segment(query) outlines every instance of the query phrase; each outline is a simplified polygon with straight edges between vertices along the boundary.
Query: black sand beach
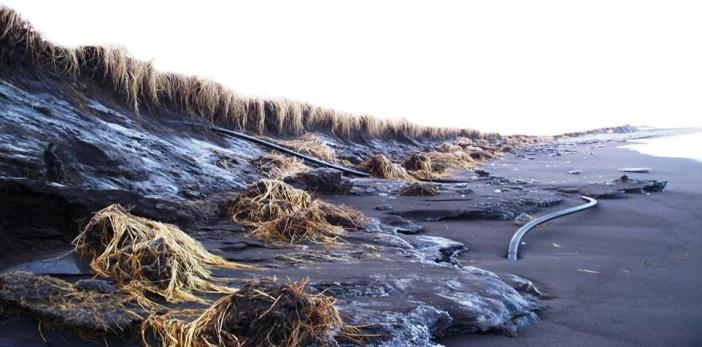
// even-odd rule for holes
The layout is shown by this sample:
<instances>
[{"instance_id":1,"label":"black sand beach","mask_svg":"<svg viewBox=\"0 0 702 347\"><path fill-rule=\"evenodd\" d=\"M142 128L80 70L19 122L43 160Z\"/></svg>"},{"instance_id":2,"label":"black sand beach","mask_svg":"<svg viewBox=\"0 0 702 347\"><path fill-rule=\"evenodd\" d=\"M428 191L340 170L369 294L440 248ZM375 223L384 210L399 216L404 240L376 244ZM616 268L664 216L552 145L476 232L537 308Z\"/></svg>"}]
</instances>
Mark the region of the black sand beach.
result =
<instances>
[{"instance_id":1,"label":"black sand beach","mask_svg":"<svg viewBox=\"0 0 702 347\"><path fill-rule=\"evenodd\" d=\"M556 183L585 180L599 181L622 175L617 169L623 167L651 167L652 173L627 175L643 179L651 177L669 180L665 193L646 195L630 195L628 199L602 200L596 208L550 222L532 231L526 238L521 250L521 259L515 263L504 260L506 246L516 227L506 222L440 223L429 226L430 233L465 242L471 250L460 258L466 262L497 273L513 273L532 280L546 295L547 308L541 315L539 323L523 328L516 337L488 335L454 336L439 341L447 346L559 345L588 346L650 345L693 346L702 342L702 278L700 248L702 244L702 164L693 160L653 157L609 144L605 147L587 146L583 151L594 155L580 153L555 157L538 156L533 160L515 158L493 162L485 167L495 174ZM568 170L583 170L580 176L569 175Z\"/></svg>"},{"instance_id":2,"label":"black sand beach","mask_svg":"<svg viewBox=\"0 0 702 347\"><path fill-rule=\"evenodd\" d=\"M505 135L453 128L437 128L343 112L292 100L245 97L210 80L157 70L120 49L89 46L70 48L52 44L10 8L0 7L0 346L178 346L189 347L270 346L353 346L404 347L490 345L698 345L702 337L700 233L702 196L702 163L679 159L656 158L616 147L622 140L664 135L682 131L625 125L553 136ZM582 203L580 194L599 199L599 206L539 226L524 239L517 263L506 260L508 242L521 222ZM649 167L650 173L622 173L622 167Z\"/></svg>"},{"instance_id":3,"label":"black sand beach","mask_svg":"<svg viewBox=\"0 0 702 347\"><path fill-rule=\"evenodd\" d=\"M511 221L461 219L418 223L425 227L423 235L438 236L464 243L469 250L458 257L460 263L485 269L501 275L515 274L530 280L541 290L544 308L539 314L539 322L524 327L514 336L490 333L464 334L452 333L436 342L448 346L501 345L662 345L695 345L702 337L702 312L698 298L702 296L700 264L702 260L696 251L702 244L699 228L702 218L698 208L702 205L702 163L690 160L654 157L615 147L621 143L578 145L575 151L556 156L547 153L524 157L509 154L482 165L494 175L527 181L534 187L543 186L606 181L620 176L619 167L651 167L652 173L628 174L632 179L668 179L668 187L663 193L645 194L630 194L625 199L600 199L598 207L550 222L533 230L524 240L518 263L505 260L507 243L517 228ZM379 211L374 207L390 201L394 210L402 210L413 199L378 195L327 197L331 201L343 203L381 219L393 211ZM367 271L363 267L332 264L324 267L304 266L286 274L342 282L361 276ZM2 325L15 331L0 341L43 344L33 322L25 320L10 320ZM379 264L373 273L400 274L408 269L399 263L391 266ZM579 200L568 198L562 204L542 210L536 216L578 204ZM436 270L422 266L412 268L418 276L428 276ZM49 336L67 343L80 341L50 332ZM582 170L580 175L570 175L569 170ZM456 201L451 207L459 207L462 202Z\"/></svg>"}]
</instances>

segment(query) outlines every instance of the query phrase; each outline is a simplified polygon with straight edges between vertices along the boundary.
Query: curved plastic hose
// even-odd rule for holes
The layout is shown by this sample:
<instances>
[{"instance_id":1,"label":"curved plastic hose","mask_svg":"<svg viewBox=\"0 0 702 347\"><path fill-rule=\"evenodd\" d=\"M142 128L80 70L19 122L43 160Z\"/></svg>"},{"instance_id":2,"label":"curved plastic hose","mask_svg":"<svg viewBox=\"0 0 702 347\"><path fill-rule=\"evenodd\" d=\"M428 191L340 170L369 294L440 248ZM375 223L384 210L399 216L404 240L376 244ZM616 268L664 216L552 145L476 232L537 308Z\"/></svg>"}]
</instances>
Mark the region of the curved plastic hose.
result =
<instances>
[{"instance_id":1,"label":"curved plastic hose","mask_svg":"<svg viewBox=\"0 0 702 347\"><path fill-rule=\"evenodd\" d=\"M598 203L596 199L585 196L579 196L583 199L588 202L585 204L551 213L538 218L526 224L517 230L510 241L507 256L510 261L518 261L518 249L522 239L532 228L548 221L593 207Z\"/></svg>"}]
</instances>

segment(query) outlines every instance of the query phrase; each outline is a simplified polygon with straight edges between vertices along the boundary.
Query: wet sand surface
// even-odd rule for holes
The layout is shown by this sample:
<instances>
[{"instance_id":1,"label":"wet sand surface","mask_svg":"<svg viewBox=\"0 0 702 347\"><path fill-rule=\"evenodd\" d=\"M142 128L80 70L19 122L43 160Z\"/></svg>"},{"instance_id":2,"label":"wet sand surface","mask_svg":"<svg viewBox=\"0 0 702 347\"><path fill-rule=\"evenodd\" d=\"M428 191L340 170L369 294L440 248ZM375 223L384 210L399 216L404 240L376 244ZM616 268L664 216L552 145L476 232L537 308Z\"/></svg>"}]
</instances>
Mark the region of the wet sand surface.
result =
<instances>
[{"instance_id":1,"label":"wet sand surface","mask_svg":"<svg viewBox=\"0 0 702 347\"><path fill-rule=\"evenodd\" d=\"M596 208L550 222L532 231L524 240L518 263L504 260L507 243L517 227L510 223L497 221L434 223L427 226L428 234L445 236L465 243L471 250L460 257L464 262L498 273L513 273L532 280L545 294L546 310L540 314L540 322L523 328L516 337L483 334L446 337L439 342L447 346L562 345L587 346L652 345L698 345L702 339L702 258L699 251L702 244L702 163L684 159L661 158L644 155L611 144L604 147L586 145L593 154L573 153L555 157L538 155L531 159L509 157L484 166L493 174L551 183L561 183L608 180L621 175L616 169L624 167L651 167L652 173L627 175L632 178L669 180L664 193L645 195L632 194L626 199L601 200ZM569 175L568 170L582 170L581 175ZM549 210L556 210L568 206L567 202Z\"/></svg>"}]
</instances>

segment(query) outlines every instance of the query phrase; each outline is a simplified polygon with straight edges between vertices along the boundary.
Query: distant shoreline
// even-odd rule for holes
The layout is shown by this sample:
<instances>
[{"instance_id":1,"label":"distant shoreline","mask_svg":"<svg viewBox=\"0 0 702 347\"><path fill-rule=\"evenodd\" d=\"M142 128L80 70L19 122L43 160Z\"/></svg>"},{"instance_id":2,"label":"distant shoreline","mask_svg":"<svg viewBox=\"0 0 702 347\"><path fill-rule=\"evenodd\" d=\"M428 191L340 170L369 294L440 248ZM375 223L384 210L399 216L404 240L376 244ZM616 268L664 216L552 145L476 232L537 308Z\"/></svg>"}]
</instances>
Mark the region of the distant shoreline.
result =
<instances>
[{"instance_id":1,"label":"distant shoreline","mask_svg":"<svg viewBox=\"0 0 702 347\"><path fill-rule=\"evenodd\" d=\"M637 139L619 147L658 157L675 158L681 158L690 159L702 162L702 129L689 129L695 132L687 132L676 134L670 134L647 138Z\"/></svg>"}]
</instances>

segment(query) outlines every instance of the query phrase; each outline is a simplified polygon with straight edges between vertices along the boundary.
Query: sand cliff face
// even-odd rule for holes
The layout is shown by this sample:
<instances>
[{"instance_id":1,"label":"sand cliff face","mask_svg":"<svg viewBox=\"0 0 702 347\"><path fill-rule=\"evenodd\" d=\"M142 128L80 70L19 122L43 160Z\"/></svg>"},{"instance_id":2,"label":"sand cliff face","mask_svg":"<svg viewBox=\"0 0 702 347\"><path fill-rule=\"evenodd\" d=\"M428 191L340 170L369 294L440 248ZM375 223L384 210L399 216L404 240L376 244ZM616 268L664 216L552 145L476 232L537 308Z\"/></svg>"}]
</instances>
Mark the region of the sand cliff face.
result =
<instances>
[{"instance_id":1,"label":"sand cliff face","mask_svg":"<svg viewBox=\"0 0 702 347\"><path fill-rule=\"evenodd\" d=\"M534 297L523 295L491 273L456 263L454 258L466 249L463 245L443 239L401 234L398 227L375 220L363 229L348 235L344 244L332 249L313 244L306 248L271 246L250 236L240 227L222 215L222 206L246 186L265 176L252 163L267 150L239 139L224 136L190 124L192 120L182 113L161 109L136 112L102 88L79 80L62 78L46 71L2 65L0 72L0 204L5 211L3 227L3 256L8 263L25 270L52 275L66 275L66 262L71 263L69 273L88 278L92 273L76 258L62 259L60 264L51 261L39 267L14 260L32 250L49 254L66 248L93 212L114 203L132 206L132 213L160 221L176 223L211 250L228 258L262 267L264 271L253 275L247 272L225 271L237 283L253 276L311 277L310 291L332 293L345 319L354 324L367 325L367 334L377 334L368 343L387 346L427 345L438 336L451 332L514 332L519 326L535 321L538 305ZM435 140L372 138L352 140L321 132L317 134L335 149L339 159L351 164L378 153L396 158L439 145ZM368 179L356 182L351 194L361 198L368 194L390 194L405 182ZM40 305L41 309L31 311L41 320L57 313ZM6 304L16 304L13 293L8 292L1 300ZM503 205L509 219L514 207ZM499 212L485 218L503 218Z\"/></svg>"},{"instance_id":2,"label":"sand cliff face","mask_svg":"<svg viewBox=\"0 0 702 347\"><path fill-rule=\"evenodd\" d=\"M146 313L136 318L119 309L107 313L96 322L121 322L119 326L103 326L90 319L60 319L69 312L44 298L42 292L68 297L86 289L70 282L95 276L86 259L65 251L95 212L115 203L130 207L133 215L174 224L213 254L260 269L221 269L216 274L231 280L227 285L241 287L246 281L263 277L310 279L309 292L333 297L344 321L360 328L366 344L384 346L428 346L445 334L488 332L514 334L521 326L535 322L540 308L539 293L529 281L511 275L504 278L458 261L469 245L439 236L421 235L426 225L440 221L507 220L570 200L566 194L586 192L612 198L665 185L655 182L627 181L596 185L537 187L525 181L493 176L484 170L466 171L479 163L537 139L526 136L503 137L464 130L421 128L403 122L395 124L316 109L304 104L282 101L245 100L207 81L155 72L117 51L106 51L93 47L70 50L47 43L10 10L0 9L0 126L0 256L3 260L1 272L20 270L51 276L49 289L32 283L47 283L41 278L22 272L0 276L0 303L23 313L68 329L93 330L129 344L138 343L133 334ZM251 227L230 216L232 202L246 187L264 178L280 178L322 200L327 209L347 203L363 212L364 223L350 226L328 220L321 226L334 227L340 236L333 245L310 242L282 244L254 236ZM338 171L312 168L249 141L211 130L211 121L337 164L384 175L390 172L393 179L342 177ZM110 302L123 302L125 293L116 279L107 277L94 288L114 288L94 295ZM21 344L25 339L6 328L0 337ZM333 328L326 341L347 344ZM85 302L78 301L74 307L100 315ZM70 338L70 332L60 332L60 338ZM552 151L535 145L535 151Z\"/></svg>"}]
</instances>

